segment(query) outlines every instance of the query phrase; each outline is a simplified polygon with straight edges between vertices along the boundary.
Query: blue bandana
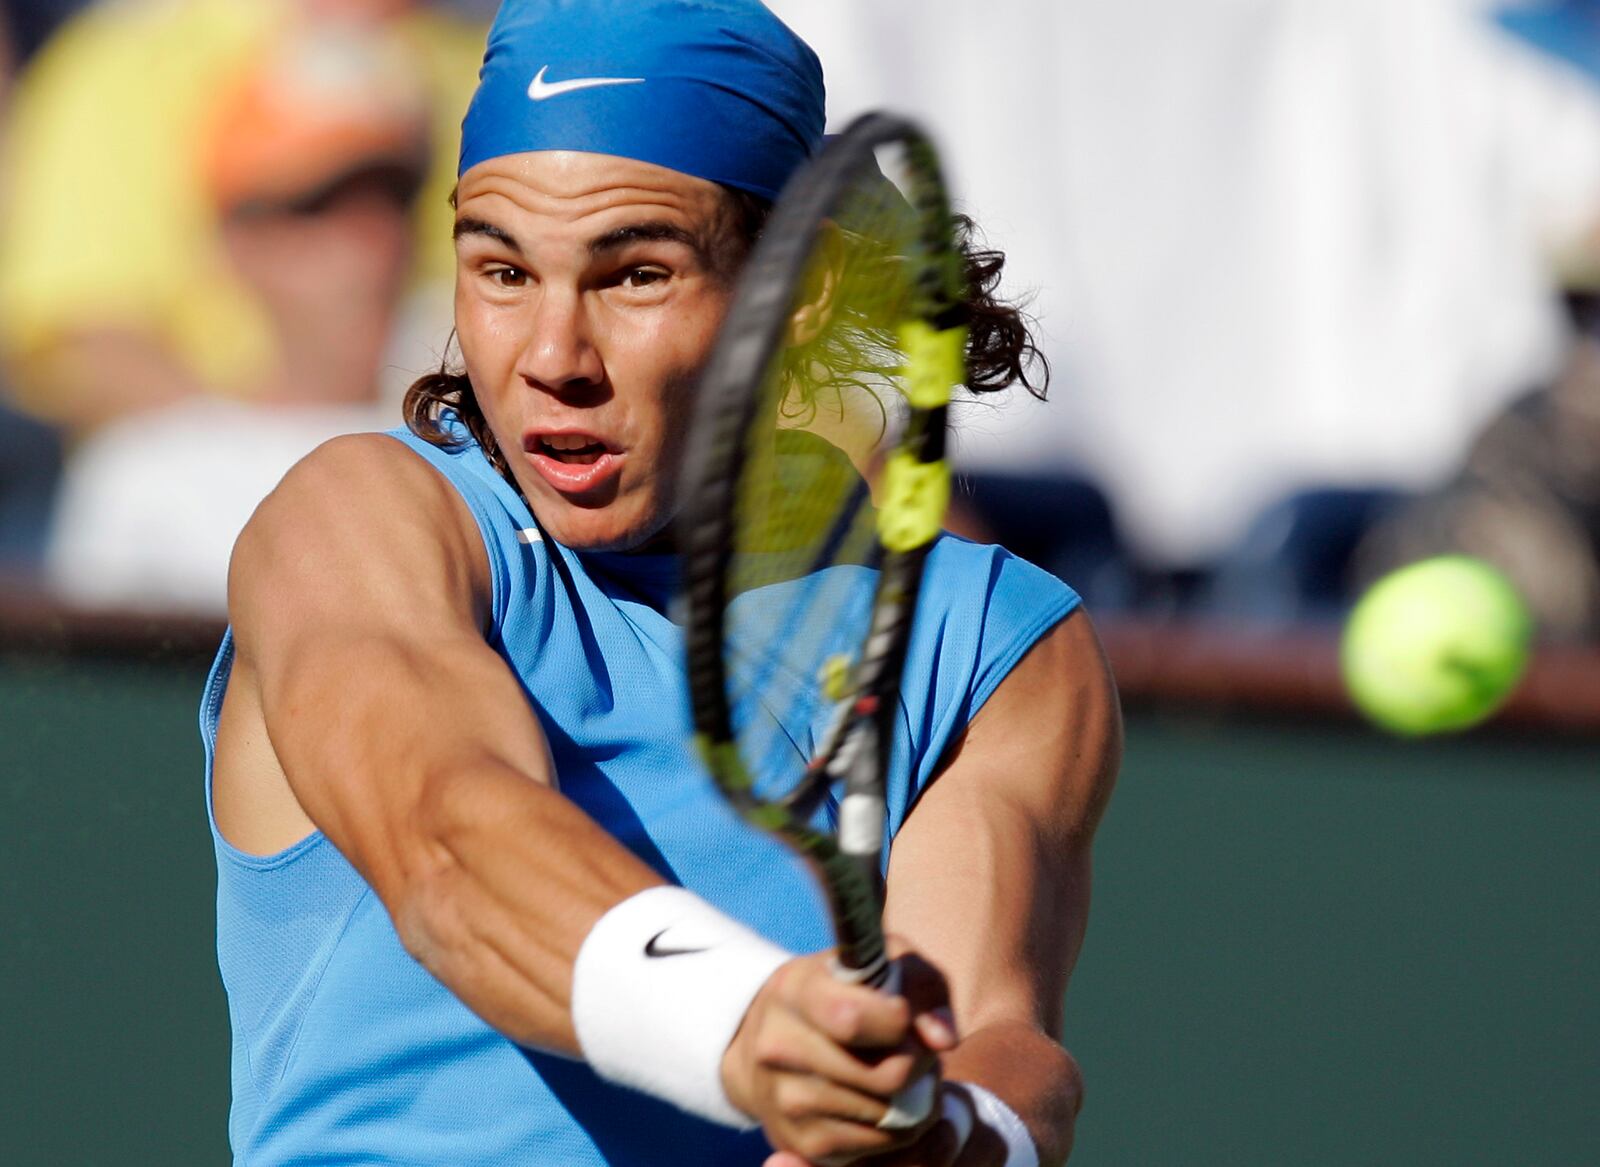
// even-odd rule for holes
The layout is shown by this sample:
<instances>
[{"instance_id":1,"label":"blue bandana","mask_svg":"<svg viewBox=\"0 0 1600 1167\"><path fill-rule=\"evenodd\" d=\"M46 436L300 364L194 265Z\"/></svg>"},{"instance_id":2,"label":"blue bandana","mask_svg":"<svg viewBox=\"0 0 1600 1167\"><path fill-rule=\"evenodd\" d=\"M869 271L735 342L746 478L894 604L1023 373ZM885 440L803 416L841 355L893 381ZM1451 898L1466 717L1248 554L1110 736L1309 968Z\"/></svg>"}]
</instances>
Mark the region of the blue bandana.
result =
<instances>
[{"instance_id":1,"label":"blue bandana","mask_svg":"<svg viewBox=\"0 0 1600 1167\"><path fill-rule=\"evenodd\" d=\"M756 0L505 0L491 30L477 91L465 119L458 175L487 159L528 151L571 150L613 155L650 163L775 199L787 179L822 142L825 86L815 52Z\"/></svg>"}]
</instances>

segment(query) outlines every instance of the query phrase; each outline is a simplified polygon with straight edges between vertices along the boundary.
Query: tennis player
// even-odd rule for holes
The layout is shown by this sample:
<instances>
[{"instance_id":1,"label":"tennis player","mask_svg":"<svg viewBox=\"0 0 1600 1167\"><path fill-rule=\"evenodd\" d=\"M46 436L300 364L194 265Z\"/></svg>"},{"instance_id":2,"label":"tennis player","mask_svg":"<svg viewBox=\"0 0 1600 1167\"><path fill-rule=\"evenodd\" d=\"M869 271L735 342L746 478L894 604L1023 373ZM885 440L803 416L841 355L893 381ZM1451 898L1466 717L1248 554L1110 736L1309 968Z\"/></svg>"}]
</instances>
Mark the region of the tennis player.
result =
<instances>
[{"instance_id":1,"label":"tennis player","mask_svg":"<svg viewBox=\"0 0 1600 1167\"><path fill-rule=\"evenodd\" d=\"M229 589L232 625L205 692L202 714L218 870L218 946L233 1032L231 1142L238 1163L822 1165L852 1163L976 1167L1063 1162L1081 1099L1078 1067L1056 1041L1063 993L1086 927L1091 838L1109 795L1121 743L1115 695L1091 627L1069 588L1001 550L944 537L932 549L904 681L905 704L890 775L887 925L904 951L904 997L841 983L830 974L828 917L806 868L777 842L745 826L719 797L690 749L680 633L668 603L677 570L667 533L690 396L765 208L822 137L823 78L813 53L755 0L508 0L497 19L463 137L457 204L457 323L463 368L419 381L407 402L410 430L337 439L303 461L261 507L236 546ZM991 299L994 257L973 306L974 388L996 387L1020 370L1028 339L1017 315ZM949 1120L895 1129L890 1098L930 1071L980 1119L963 1148Z\"/></svg>"}]
</instances>

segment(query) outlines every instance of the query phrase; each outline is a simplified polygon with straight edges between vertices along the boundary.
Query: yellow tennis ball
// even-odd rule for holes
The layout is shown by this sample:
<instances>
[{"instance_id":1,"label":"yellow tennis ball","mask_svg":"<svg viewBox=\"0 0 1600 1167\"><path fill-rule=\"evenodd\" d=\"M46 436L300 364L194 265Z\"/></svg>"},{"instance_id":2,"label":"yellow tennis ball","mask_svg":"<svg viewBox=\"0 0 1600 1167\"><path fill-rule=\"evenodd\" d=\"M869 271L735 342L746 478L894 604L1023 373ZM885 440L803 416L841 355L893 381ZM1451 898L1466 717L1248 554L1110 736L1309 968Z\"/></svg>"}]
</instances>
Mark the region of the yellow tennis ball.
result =
<instances>
[{"instance_id":1,"label":"yellow tennis ball","mask_svg":"<svg viewBox=\"0 0 1600 1167\"><path fill-rule=\"evenodd\" d=\"M1487 718L1507 699L1525 669L1532 632L1531 615L1513 586L1501 573L1484 562L1462 555L1425 560L1398 570L1378 581L1356 604L1344 632L1341 657L1344 679L1355 704L1375 723L1398 734L1415 736L1467 728Z\"/></svg>"}]
</instances>

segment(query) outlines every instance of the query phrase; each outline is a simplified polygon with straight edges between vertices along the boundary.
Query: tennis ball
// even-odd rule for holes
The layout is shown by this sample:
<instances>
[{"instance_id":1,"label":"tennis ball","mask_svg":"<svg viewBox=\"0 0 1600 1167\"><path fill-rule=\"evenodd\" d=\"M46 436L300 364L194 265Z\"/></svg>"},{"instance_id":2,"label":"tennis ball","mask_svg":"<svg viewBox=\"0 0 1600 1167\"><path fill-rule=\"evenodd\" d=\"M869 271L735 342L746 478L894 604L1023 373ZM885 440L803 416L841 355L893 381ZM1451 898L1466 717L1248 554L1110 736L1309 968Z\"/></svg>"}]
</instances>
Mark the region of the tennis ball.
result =
<instances>
[{"instance_id":1,"label":"tennis ball","mask_svg":"<svg viewBox=\"0 0 1600 1167\"><path fill-rule=\"evenodd\" d=\"M1396 733L1413 736L1464 729L1485 719L1505 701L1525 670L1533 626L1529 612L1509 580L1488 564L1463 555L1424 560L1393 572L1376 583L1358 602L1344 630L1341 658L1344 680L1355 703L1373 722Z\"/></svg>"}]
</instances>

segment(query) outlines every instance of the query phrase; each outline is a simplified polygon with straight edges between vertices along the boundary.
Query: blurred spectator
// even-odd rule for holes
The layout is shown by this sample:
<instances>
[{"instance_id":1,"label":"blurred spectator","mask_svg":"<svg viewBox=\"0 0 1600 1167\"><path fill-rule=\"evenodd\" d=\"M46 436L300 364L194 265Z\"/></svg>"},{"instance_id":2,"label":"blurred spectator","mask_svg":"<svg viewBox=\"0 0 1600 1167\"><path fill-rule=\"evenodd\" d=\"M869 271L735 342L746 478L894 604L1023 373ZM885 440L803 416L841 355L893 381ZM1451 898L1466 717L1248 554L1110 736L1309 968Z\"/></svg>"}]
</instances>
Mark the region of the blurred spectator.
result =
<instances>
[{"instance_id":1,"label":"blurred spectator","mask_svg":"<svg viewBox=\"0 0 1600 1167\"><path fill-rule=\"evenodd\" d=\"M1559 362L1567 327L1547 288L1546 242L1578 231L1600 201L1600 103L1587 86L1507 42L1474 0L1051 0L975 6L960 0L771 0L828 62L833 121L882 103L923 114L952 157L956 192L1008 257L1013 289L1035 289L1057 376L1051 402L1041 407L1019 395L997 412L969 411L957 454L967 468L1014 475L1086 470L1108 489L1120 524L1144 561L1167 567L1209 562L1237 541L1264 507L1306 486L1423 489L1446 477L1484 421Z\"/></svg>"},{"instance_id":2,"label":"blurred spectator","mask_svg":"<svg viewBox=\"0 0 1600 1167\"><path fill-rule=\"evenodd\" d=\"M1589 337L1575 348L1563 373L1548 387L1526 396L1487 426L1453 483L1411 503L1369 535L1357 554L1355 570L1359 583L1369 583L1385 572L1418 559L1446 553L1468 553L1495 563L1515 582L1529 604L1544 636L1556 639L1600 640L1600 338Z\"/></svg>"},{"instance_id":3,"label":"blurred spectator","mask_svg":"<svg viewBox=\"0 0 1600 1167\"><path fill-rule=\"evenodd\" d=\"M1423 557L1452 552L1472 554L1497 564L1518 584L1546 637L1600 640L1600 294L1600 200L1591 206L1591 230L1557 257L1578 335L1562 370L1545 385L1522 397L1483 428L1457 476L1447 486L1410 503L1371 533L1357 553L1354 571L1359 582L1367 583L1388 570ZM1600 0L1563 0L1509 8L1498 15L1499 23L1578 77L1600 88Z\"/></svg>"},{"instance_id":4,"label":"blurred spectator","mask_svg":"<svg viewBox=\"0 0 1600 1167\"><path fill-rule=\"evenodd\" d=\"M269 304L233 267L216 233L221 209L207 183L203 155L229 82L250 69L302 19L327 30L408 8L394 0L129 0L89 10L68 25L36 59L17 87L10 152L2 170L6 210L0 225L0 340L21 400L32 412L79 428L128 412L199 394L254 400L305 397L281 369ZM404 74L404 85L433 88L435 134L449 155L466 98L482 34L418 12L393 25L387 52L410 60L358 66ZM454 168L441 159L422 197L425 274L449 273L447 194ZM339 49L307 53L307 70L338 68ZM347 33L346 65L355 63L357 36ZM465 75L446 88L431 84L447 72ZM327 83L306 74L306 86Z\"/></svg>"},{"instance_id":5,"label":"blurred spectator","mask_svg":"<svg viewBox=\"0 0 1600 1167\"><path fill-rule=\"evenodd\" d=\"M375 397L377 372L412 259L409 215L427 170L429 146L424 96L401 46L353 26L308 26L272 48L263 62L220 90L200 143L200 171L231 271L256 296L270 327L277 363L257 396L270 401L305 404L369 401Z\"/></svg>"},{"instance_id":6,"label":"blurred spectator","mask_svg":"<svg viewBox=\"0 0 1600 1167\"><path fill-rule=\"evenodd\" d=\"M34 413L70 427L75 439L50 553L50 579L65 596L87 603L221 610L231 540L254 506L294 460L329 435L391 424L377 406L384 379L393 392L434 359L448 332L448 311L435 288L406 305L412 269L447 271L449 161L435 165L425 230L439 239L415 265L413 207L428 175L430 122L450 125L444 153L451 153L482 33L448 25L397 0L143 0L88 10L45 48L19 83L0 226L0 329L18 398ZM445 91L429 92L428 77L455 68L463 76Z\"/></svg>"}]
</instances>

